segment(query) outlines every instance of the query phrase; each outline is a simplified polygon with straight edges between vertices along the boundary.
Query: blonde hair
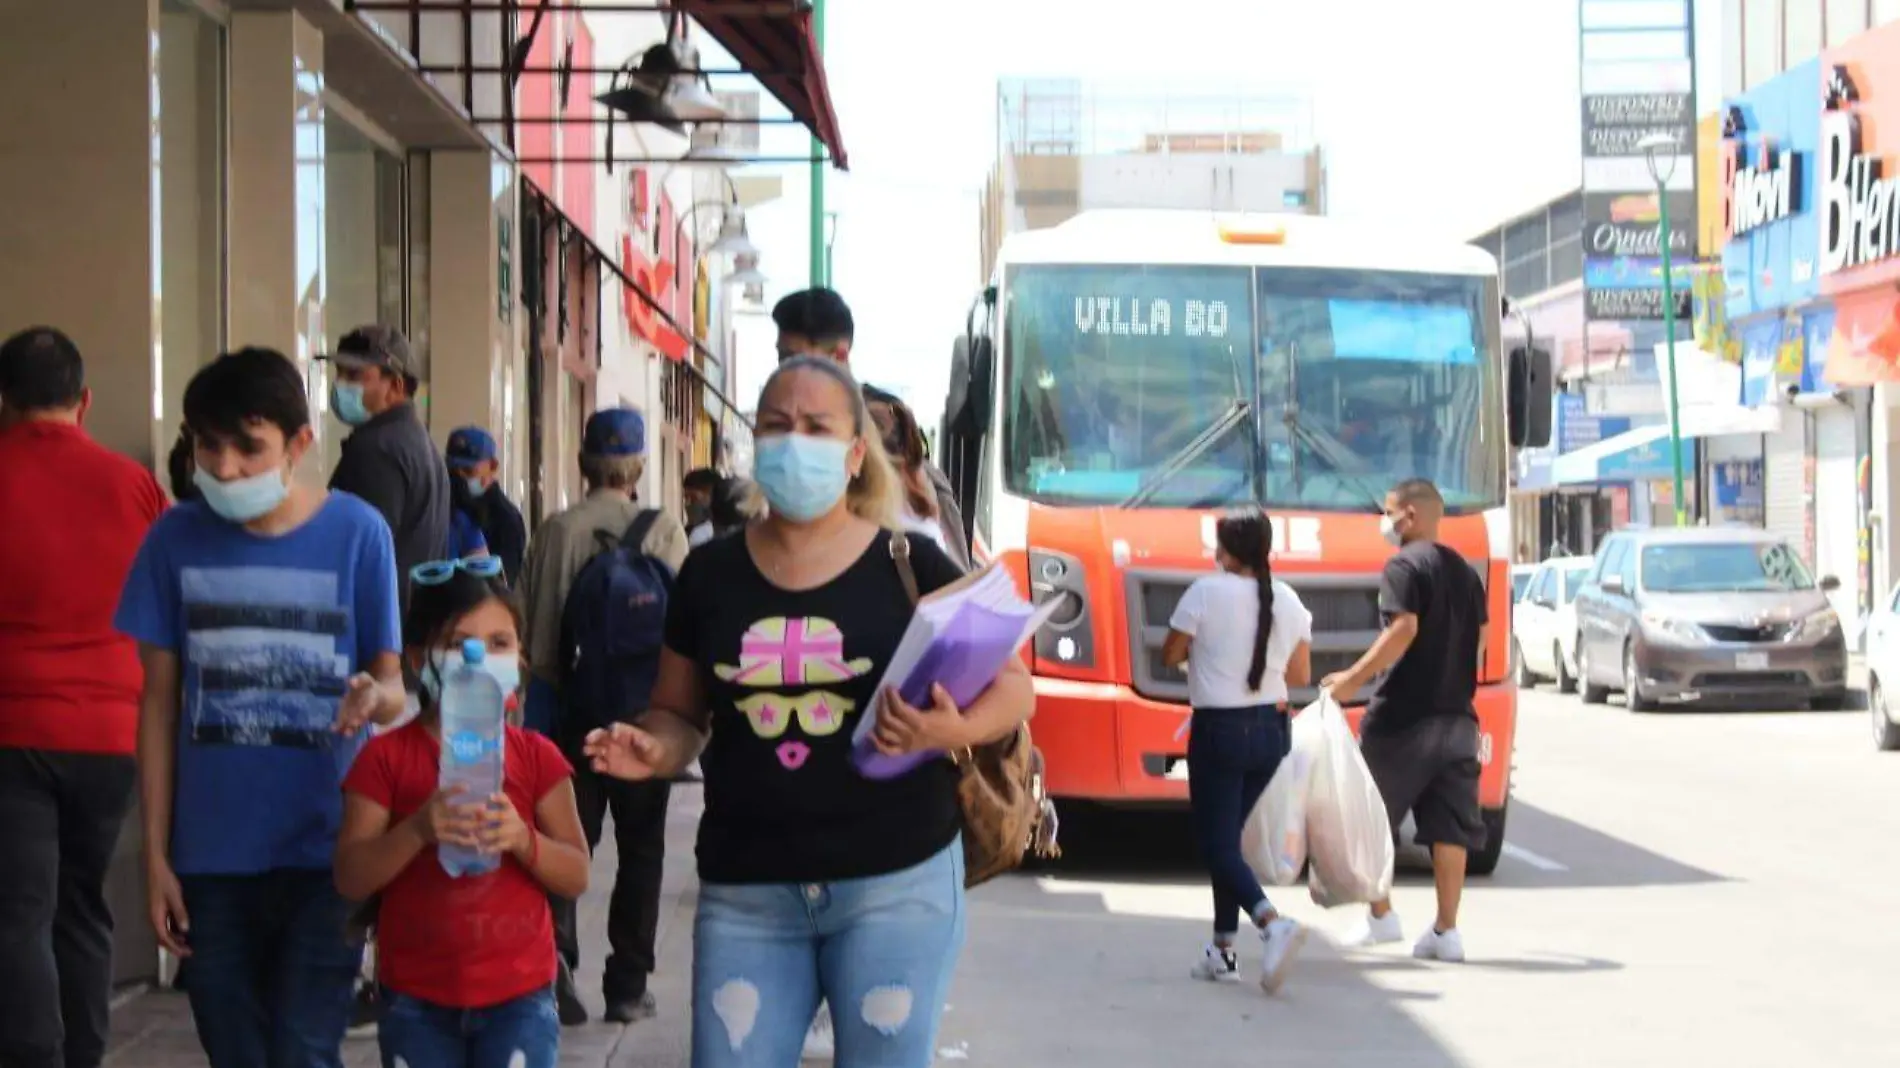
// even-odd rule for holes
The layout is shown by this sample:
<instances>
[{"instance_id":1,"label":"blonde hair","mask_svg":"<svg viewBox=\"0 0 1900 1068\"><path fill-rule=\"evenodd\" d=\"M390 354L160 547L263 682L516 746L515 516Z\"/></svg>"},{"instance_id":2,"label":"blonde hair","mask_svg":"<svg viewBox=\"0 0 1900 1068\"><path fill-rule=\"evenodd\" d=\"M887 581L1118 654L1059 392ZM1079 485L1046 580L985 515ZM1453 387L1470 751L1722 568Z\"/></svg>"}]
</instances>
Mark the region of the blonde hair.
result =
<instances>
[{"instance_id":1,"label":"blonde hair","mask_svg":"<svg viewBox=\"0 0 1900 1068\"><path fill-rule=\"evenodd\" d=\"M799 355L781 362L766 381L760 395L762 408L764 398L781 378L790 374L807 371L824 375L844 390L851 406L854 436L866 447L859 473L852 477L846 491L847 506L852 514L892 531L899 530L901 483L872 420L861 387L845 365L833 360Z\"/></svg>"}]
</instances>

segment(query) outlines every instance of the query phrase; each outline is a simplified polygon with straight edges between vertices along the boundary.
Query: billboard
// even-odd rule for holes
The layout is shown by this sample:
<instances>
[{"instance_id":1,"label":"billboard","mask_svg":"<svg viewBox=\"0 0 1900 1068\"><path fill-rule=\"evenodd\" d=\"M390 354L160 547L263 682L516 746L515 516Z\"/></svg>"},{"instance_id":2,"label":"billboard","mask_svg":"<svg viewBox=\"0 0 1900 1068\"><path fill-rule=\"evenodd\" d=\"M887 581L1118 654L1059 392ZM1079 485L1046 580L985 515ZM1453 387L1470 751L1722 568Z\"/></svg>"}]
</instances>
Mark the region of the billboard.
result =
<instances>
[{"instance_id":1,"label":"billboard","mask_svg":"<svg viewBox=\"0 0 1900 1068\"><path fill-rule=\"evenodd\" d=\"M1584 208L1585 304L1587 318L1594 321L1662 320L1666 302L1661 266L1664 208L1669 220L1668 252L1678 267L1693 262L1697 224L1693 31L1690 0L1580 0L1581 100ZM1687 319L1691 304L1689 285L1673 286L1674 315ZM1675 147L1658 151L1655 162L1661 189L1642 143L1664 138Z\"/></svg>"}]
</instances>

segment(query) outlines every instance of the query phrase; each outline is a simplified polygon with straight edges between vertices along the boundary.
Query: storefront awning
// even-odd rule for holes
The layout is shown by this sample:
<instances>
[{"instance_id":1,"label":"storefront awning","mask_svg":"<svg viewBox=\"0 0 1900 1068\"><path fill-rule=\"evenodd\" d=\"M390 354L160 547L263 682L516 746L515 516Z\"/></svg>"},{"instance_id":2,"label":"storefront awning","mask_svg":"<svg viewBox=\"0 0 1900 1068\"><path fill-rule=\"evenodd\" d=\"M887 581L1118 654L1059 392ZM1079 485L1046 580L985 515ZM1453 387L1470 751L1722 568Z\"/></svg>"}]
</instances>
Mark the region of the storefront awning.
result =
<instances>
[{"instance_id":1,"label":"storefront awning","mask_svg":"<svg viewBox=\"0 0 1900 1068\"><path fill-rule=\"evenodd\" d=\"M825 146L834 165L840 170L847 170L847 157L814 32L810 4L796 3L783 14L761 15L758 0L679 0L677 7L695 21L745 68L749 73Z\"/></svg>"},{"instance_id":2,"label":"storefront awning","mask_svg":"<svg viewBox=\"0 0 1900 1068\"><path fill-rule=\"evenodd\" d=\"M1633 429L1555 458L1550 469L1551 482L1557 485L1642 481L1672 477L1674 468L1669 439L1670 428L1666 422ZM1680 434L1685 442L1698 438L1740 434L1759 435L1777 431L1782 413L1776 408L1744 408L1737 406L1697 406L1685 407L1680 414ZM1684 472L1693 471L1693 458L1685 444Z\"/></svg>"}]
</instances>

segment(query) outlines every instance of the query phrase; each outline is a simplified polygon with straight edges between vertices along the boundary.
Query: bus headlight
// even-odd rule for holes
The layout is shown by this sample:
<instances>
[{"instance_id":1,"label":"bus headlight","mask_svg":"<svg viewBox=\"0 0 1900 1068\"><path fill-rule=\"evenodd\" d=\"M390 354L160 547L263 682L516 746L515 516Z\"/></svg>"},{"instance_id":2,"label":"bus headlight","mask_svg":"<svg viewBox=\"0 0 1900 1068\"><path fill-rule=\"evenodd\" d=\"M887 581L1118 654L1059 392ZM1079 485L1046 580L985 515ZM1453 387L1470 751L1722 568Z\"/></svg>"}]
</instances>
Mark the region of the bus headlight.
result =
<instances>
[{"instance_id":1,"label":"bus headlight","mask_svg":"<svg viewBox=\"0 0 1900 1068\"><path fill-rule=\"evenodd\" d=\"M1037 659L1072 667L1085 668L1094 666L1093 630L1084 569L1078 559L1065 553L1031 549L1028 554L1029 578L1033 602L1039 606L1053 602L1058 603L1048 621L1034 636L1034 654Z\"/></svg>"}]
</instances>

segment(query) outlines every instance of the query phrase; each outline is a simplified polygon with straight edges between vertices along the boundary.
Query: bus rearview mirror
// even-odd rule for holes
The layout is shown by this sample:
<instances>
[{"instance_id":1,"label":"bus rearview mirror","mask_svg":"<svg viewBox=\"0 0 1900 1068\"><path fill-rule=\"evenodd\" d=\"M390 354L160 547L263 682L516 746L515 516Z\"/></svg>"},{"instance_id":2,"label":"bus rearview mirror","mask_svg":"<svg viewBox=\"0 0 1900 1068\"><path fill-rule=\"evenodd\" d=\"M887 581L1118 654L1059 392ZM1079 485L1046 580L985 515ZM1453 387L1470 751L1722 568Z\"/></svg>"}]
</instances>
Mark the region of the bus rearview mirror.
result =
<instances>
[{"instance_id":1,"label":"bus rearview mirror","mask_svg":"<svg viewBox=\"0 0 1900 1068\"><path fill-rule=\"evenodd\" d=\"M1510 352L1507 379L1507 403L1509 440L1512 447L1539 448L1549 445L1552 434L1552 410L1554 387L1550 354L1542 348L1532 347L1514 347Z\"/></svg>"}]
</instances>

